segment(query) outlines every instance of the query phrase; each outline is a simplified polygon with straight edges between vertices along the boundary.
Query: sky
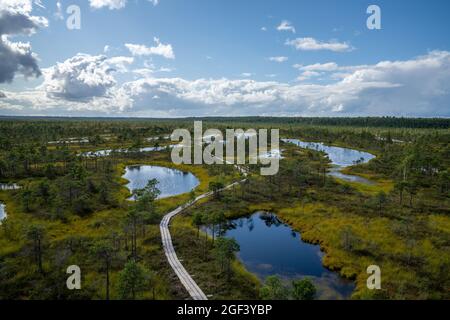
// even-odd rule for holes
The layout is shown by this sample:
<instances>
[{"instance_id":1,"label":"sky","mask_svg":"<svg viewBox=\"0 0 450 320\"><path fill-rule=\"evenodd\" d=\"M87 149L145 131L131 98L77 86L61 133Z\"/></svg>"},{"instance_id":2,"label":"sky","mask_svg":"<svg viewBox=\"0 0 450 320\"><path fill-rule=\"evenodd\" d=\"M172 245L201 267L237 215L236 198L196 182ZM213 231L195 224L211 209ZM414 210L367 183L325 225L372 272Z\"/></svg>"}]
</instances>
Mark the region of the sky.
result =
<instances>
[{"instance_id":1,"label":"sky","mask_svg":"<svg viewBox=\"0 0 450 320\"><path fill-rule=\"evenodd\" d=\"M347 0L128 0L0 0L0 115L58 116L158 117L213 116L373 116L450 117L450 21L450 0L420 0ZM372 13L366 12L371 4L380 8L380 29L369 29L366 22Z\"/></svg>"}]
</instances>

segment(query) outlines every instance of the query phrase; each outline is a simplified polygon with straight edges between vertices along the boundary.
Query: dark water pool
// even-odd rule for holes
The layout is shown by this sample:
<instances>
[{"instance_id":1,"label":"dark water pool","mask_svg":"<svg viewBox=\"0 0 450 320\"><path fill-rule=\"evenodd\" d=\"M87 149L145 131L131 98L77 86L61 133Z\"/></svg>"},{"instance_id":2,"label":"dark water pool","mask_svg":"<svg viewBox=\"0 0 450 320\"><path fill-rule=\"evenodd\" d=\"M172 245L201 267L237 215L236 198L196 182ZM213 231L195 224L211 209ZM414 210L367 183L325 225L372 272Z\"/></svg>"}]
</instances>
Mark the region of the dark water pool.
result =
<instances>
[{"instance_id":1,"label":"dark water pool","mask_svg":"<svg viewBox=\"0 0 450 320\"><path fill-rule=\"evenodd\" d=\"M358 176L345 174L340 171L343 168L360 163L366 163L376 157L372 154L357 150L346 148L332 146L328 146L319 142L305 142L298 139L282 139L283 142L294 144L302 148L305 148L325 152L335 167L329 172L329 175L351 182L356 182L368 184L373 184L373 182L367 179Z\"/></svg>"},{"instance_id":2,"label":"dark water pool","mask_svg":"<svg viewBox=\"0 0 450 320\"><path fill-rule=\"evenodd\" d=\"M10 184L11 183L0 183L0 190L3 191L13 190L17 190L21 188L20 186L14 183Z\"/></svg>"},{"instance_id":3,"label":"dark water pool","mask_svg":"<svg viewBox=\"0 0 450 320\"><path fill-rule=\"evenodd\" d=\"M322 264L323 254L320 249L319 245L312 245L302 241L300 234L278 219L274 213L258 212L251 216L230 221L224 236L236 239L240 246L239 258L250 272L254 273L262 280L270 275L277 275L288 281L306 276L311 278L318 290L318 299L349 299L355 287L354 282L341 278L337 273L327 270Z\"/></svg>"},{"instance_id":4,"label":"dark water pool","mask_svg":"<svg viewBox=\"0 0 450 320\"><path fill-rule=\"evenodd\" d=\"M151 179L157 179L159 182L157 186L161 193L159 198L165 198L189 192L194 189L199 185L199 181L193 174L184 172L174 169L164 167L145 165L126 166L126 173L122 176L130 182L125 186L131 191L138 189L143 189Z\"/></svg>"},{"instance_id":5,"label":"dark water pool","mask_svg":"<svg viewBox=\"0 0 450 320\"><path fill-rule=\"evenodd\" d=\"M5 206L4 204L0 202L0 223L1 225L1 221L5 219L6 217L6 213Z\"/></svg>"},{"instance_id":6,"label":"dark water pool","mask_svg":"<svg viewBox=\"0 0 450 320\"><path fill-rule=\"evenodd\" d=\"M123 153L144 152L157 152L166 149L166 147L158 146L160 147L146 147L134 149L111 149L101 150L89 152L85 152L81 154L84 157L105 157L110 156L113 152L118 153Z\"/></svg>"}]
</instances>

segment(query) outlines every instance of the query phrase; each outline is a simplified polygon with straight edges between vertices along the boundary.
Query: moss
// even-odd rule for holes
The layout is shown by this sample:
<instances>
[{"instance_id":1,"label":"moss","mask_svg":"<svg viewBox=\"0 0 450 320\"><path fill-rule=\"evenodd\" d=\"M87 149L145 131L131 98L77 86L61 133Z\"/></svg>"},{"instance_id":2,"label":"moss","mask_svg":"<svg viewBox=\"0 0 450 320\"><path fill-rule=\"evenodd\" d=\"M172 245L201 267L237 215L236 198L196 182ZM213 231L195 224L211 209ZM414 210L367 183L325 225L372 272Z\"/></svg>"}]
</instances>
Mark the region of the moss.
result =
<instances>
[{"instance_id":1,"label":"moss","mask_svg":"<svg viewBox=\"0 0 450 320\"><path fill-rule=\"evenodd\" d=\"M173 219L171 226L171 231L174 245L177 251L177 254L185 267L205 293L211 299L257 299L260 285L259 280L252 274L247 271L243 265L237 260L232 261L232 273L229 279L221 271L215 259L211 240L206 234L201 233L199 238L197 238L197 230L192 225L190 217L185 215L179 215Z\"/></svg>"}]
</instances>

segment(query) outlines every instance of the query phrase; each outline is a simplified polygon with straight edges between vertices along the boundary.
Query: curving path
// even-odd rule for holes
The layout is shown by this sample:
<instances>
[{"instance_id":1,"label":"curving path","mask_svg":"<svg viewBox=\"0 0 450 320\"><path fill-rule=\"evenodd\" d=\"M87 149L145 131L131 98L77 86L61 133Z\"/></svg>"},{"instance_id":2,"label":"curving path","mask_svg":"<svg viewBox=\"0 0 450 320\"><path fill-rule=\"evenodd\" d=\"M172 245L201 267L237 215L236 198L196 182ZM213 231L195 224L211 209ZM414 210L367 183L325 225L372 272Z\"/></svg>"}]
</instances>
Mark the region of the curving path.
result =
<instances>
[{"instance_id":1,"label":"curving path","mask_svg":"<svg viewBox=\"0 0 450 320\"><path fill-rule=\"evenodd\" d=\"M180 280L181 282L188 292L193 300L208 300L207 297L186 270L178 258L173 245L169 227L171 219L182 212L187 208L191 206L200 200L211 196L214 192L208 192L199 196L192 201L186 204L180 206L174 210L166 214L163 218L160 224L160 229L163 248L168 261L173 270ZM245 181L246 179L233 183L220 190L223 191L231 188ZM243 173L245 177L248 173L239 167L237 167L239 171Z\"/></svg>"}]
</instances>

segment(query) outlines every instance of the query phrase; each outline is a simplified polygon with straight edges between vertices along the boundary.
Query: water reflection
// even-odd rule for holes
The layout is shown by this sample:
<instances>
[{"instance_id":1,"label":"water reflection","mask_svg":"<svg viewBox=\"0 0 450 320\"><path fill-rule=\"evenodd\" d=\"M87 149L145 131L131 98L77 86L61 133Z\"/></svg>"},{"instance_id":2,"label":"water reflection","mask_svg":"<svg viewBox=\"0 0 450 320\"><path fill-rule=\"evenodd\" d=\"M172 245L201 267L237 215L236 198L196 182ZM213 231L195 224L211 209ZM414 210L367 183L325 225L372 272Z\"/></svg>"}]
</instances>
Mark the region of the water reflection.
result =
<instances>
[{"instance_id":1,"label":"water reflection","mask_svg":"<svg viewBox=\"0 0 450 320\"><path fill-rule=\"evenodd\" d=\"M358 176L344 174L340 171L346 167L362 163L366 163L376 157L369 153L357 150L346 148L332 146L328 146L322 143L312 142L305 142L298 139L282 139L283 142L295 144L300 147L320 151L326 153L331 162L335 167L330 170L329 175L351 182L356 182L368 184L373 184L373 182Z\"/></svg>"},{"instance_id":2,"label":"water reflection","mask_svg":"<svg viewBox=\"0 0 450 320\"><path fill-rule=\"evenodd\" d=\"M0 202L0 223L1 225L1 221L5 219L7 215L6 216L6 212L5 205L4 204Z\"/></svg>"},{"instance_id":3,"label":"water reflection","mask_svg":"<svg viewBox=\"0 0 450 320\"><path fill-rule=\"evenodd\" d=\"M158 147L149 147L125 149L112 149L102 150L87 152L80 154L84 157L104 157L109 156L115 153L119 154L124 153L129 153L150 152L156 152L165 150L167 147L160 146Z\"/></svg>"},{"instance_id":4,"label":"water reflection","mask_svg":"<svg viewBox=\"0 0 450 320\"><path fill-rule=\"evenodd\" d=\"M122 176L130 182L125 186L131 191L144 188L150 180L157 179L159 183L158 183L157 187L161 192L159 198L164 198L189 192L194 189L199 185L199 181L193 174L177 170L164 167L144 165L136 165L126 167L126 173Z\"/></svg>"},{"instance_id":5,"label":"water reflection","mask_svg":"<svg viewBox=\"0 0 450 320\"><path fill-rule=\"evenodd\" d=\"M337 273L327 270L322 264L323 255L318 245L312 245L302 241L301 235L280 220L274 213L257 212L251 216L230 221L226 228L221 233L228 237L236 239L240 246L239 258L250 272L254 273L262 280L271 275L277 275L287 281L307 276L311 278L318 290L318 299L348 299L356 286L352 282L342 278Z\"/></svg>"},{"instance_id":6,"label":"water reflection","mask_svg":"<svg viewBox=\"0 0 450 320\"><path fill-rule=\"evenodd\" d=\"M1 183L0 184L0 190L4 191L11 190L17 190L21 188L20 186L14 183L13 184Z\"/></svg>"}]
</instances>

